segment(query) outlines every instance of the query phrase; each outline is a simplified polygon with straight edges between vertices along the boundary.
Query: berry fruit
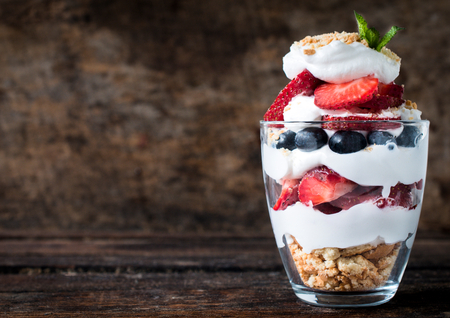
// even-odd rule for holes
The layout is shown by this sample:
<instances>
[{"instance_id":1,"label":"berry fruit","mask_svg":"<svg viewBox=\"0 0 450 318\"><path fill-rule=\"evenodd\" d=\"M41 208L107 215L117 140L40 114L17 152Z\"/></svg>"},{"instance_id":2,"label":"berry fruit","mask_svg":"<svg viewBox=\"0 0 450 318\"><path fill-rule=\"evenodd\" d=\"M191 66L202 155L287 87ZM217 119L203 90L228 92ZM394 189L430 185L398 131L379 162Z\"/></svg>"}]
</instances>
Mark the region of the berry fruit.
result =
<instances>
[{"instance_id":1,"label":"berry fruit","mask_svg":"<svg viewBox=\"0 0 450 318\"><path fill-rule=\"evenodd\" d=\"M339 174L325 166L320 166L307 172L300 182L298 189L299 200L304 204L314 206L323 203L333 201L357 187L357 184L339 175Z\"/></svg>"},{"instance_id":2,"label":"berry fruit","mask_svg":"<svg viewBox=\"0 0 450 318\"><path fill-rule=\"evenodd\" d=\"M383 131L371 131L367 136L367 140L369 145L385 145L389 143L396 143L395 137L391 134L389 132Z\"/></svg>"},{"instance_id":3,"label":"berry fruit","mask_svg":"<svg viewBox=\"0 0 450 318\"><path fill-rule=\"evenodd\" d=\"M326 132L322 129L317 127L308 127L296 133L295 140L295 144L298 149L308 152L319 149L326 145L328 141L328 136Z\"/></svg>"},{"instance_id":4,"label":"berry fruit","mask_svg":"<svg viewBox=\"0 0 450 318\"><path fill-rule=\"evenodd\" d=\"M367 146L367 142L365 137L361 133L354 131L338 131L329 139L329 146L332 151L341 154L345 154L357 152L363 149Z\"/></svg>"},{"instance_id":5,"label":"berry fruit","mask_svg":"<svg viewBox=\"0 0 450 318\"><path fill-rule=\"evenodd\" d=\"M296 147L295 141L296 135L296 133L290 130L289 130L281 134L280 134L276 147L277 149L284 148L290 150L294 150Z\"/></svg>"},{"instance_id":6,"label":"berry fruit","mask_svg":"<svg viewBox=\"0 0 450 318\"><path fill-rule=\"evenodd\" d=\"M377 92L378 88L378 79L373 77L363 77L346 83L338 84L326 83L318 86L314 92L315 98L315 105L322 109L332 110L341 109L349 109L361 104L363 104L371 100Z\"/></svg>"},{"instance_id":7,"label":"berry fruit","mask_svg":"<svg viewBox=\"0 0 450 318\"><path fill-rule=\"evenodd\" d=\"M404 90L403 86L392 83L388 84L384 84L380 82L378 86L378 93L381 95L385 95L395 97L401 99L402 99Z\"/></svg>"},{"instance_id":8,"label":"berry fruit","mask_svg":"<svg viewBox=\"0 0 450 318\"><path fill-rule=\"evenodd\" d=\"M392 186L388 198L381 198L376 201L376 205L380 208L401 206L402 207L410 209L410 210L415 208L417 204L415 201L414 191L416 188L416 184L406 185L402 183L397 183L393 188Z\"/></svg>"},{"instance_id":9,"label":"berry fruit","mask_svg":"<svg viewBox=\"0 0 450 318\"><path fill-rule=\"evenodd\" d=\"M330 121L330 123L325 123L321 126L325 129L334 130L363 130L388 129L392 129L400 127L401 125L400 123L390 122L385 121L401 120L401 116L395 117L386 117L373 113L369 115L348 116L344 117L340 117L329 115L322 115L322 121ZM384 121L382 122L374 122L376 121ZM360 121L358 122L351 122L353 121Z\"/></svg>"},{"instance_id":10,"label":"berry fruit","mask_svg":"<svg viewBox=\"0 0 450 318\"><path fill-rule=\"evenodd\" d=\"M282 190L280 196L275 204L273 208L275 210L285 210L288 206L293 204L299 201L298 189L299 185L299 180L295 179L286 179L285 181L284 179L282 186Z\"/></svg>"},{"instance_id":11,"label":"berry fruit","mask_svg":"<svg viewBox=\"0 0 450 318\"><path fill-rule=\"evenodd\" d=\"M330 202L331 205L335 207L343 210L347 210L356 205L364 202L371 201L375 201L382 197L382 186L364 186L358 185L353 191L346 194L334 201Z\"/></svg>"},{"instance_id":12,"label":"berry fruit","mask_svg":"<svg viewBox=\"0 0 450 318\"><path fill-rule=\"evenodd\" d=\"M287 85L279 94L264 116L265 121L284 121L284 108L288 105L292 98L298 95L303 95L310 96L314 93L314 89L322 82L315 77L306 69L296 77L290 82Z\"/></svg>"},{"instance_id":13,"label":"berry fruit","mask_svg":"<svg viewBox=\"0 0 450 318\"><path fill-rule=\"evenodd\" d=\"M404 128L402 132L397 138L397 144L398 146L407 147L411 147L409 148L415 147L417 143L422 135L421 131L416 127L414 126L404 126Z\"/></svg>"},{"instance_id":14,"label":"berry fruit","mask_svg":"<svg viewBox=\"0 0 450 318\"><path fill-rule=\"evenodd\" d=\"M362 108L366 108L371 110L374 111L380 110L387 109L391 107L397 107L403 104L404 100L400 98L384 95L382 95L376 94L371 100L365 103L358 105L358 107Z\"/></svg>"},{"instance_id":15,"label":"berry fruit","mask_svg":"<svg viewBox=\"0 0 450 318\"><path fill-rule=\"evenodd\" d=\"M339 212L342 211L342 208L341 208L334 206L327 202L328 203L324 203L314 206L314 209L319 211L323 213L328 215L330 214L334 214Z\"/></svg>"}]
</instances>

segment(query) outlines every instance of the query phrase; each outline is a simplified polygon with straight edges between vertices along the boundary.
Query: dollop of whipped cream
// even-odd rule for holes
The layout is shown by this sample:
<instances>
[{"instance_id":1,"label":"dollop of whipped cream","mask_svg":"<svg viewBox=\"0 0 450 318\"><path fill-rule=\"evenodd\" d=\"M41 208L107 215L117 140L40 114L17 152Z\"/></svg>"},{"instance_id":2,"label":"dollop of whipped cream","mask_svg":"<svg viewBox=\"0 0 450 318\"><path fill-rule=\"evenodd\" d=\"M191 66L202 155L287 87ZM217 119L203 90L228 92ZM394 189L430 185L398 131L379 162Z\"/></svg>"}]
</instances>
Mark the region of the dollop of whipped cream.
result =
<instances>
[{"instance_id":1,"label":"dollop of whipped cream","mask_svg":"<svg viewBox=\"0 0 450 318\"><path fill-rule=\"evenodd\" d=\"M312 73L315 77L329 83L345 83L366 76L371 75L379 79L383 83L391 83L398 77L400 69L401 59L394 53L386 48L384 48L379 52L366 46L364 39L361 43L358 33L335 32L312 37L308 36L299 42L294 42L290 48L290 52L285 55L283 59L283 69L286 75L289 79L293 79L305 69Z\"/></svg>"}]
</instances>

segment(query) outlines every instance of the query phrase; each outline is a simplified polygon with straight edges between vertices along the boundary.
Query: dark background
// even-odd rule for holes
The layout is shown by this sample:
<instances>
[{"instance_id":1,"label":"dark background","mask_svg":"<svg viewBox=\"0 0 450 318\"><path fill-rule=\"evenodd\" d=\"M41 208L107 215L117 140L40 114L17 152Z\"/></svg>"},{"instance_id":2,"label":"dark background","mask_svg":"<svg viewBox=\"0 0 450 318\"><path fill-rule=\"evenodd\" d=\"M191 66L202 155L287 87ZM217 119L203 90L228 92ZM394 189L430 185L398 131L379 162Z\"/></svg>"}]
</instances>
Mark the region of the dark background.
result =
<instances>
[{"instance_id":1,"label":"dark background","mask_svg":"<svg viewBox=\"0 0 450 318\"><path fill-rule=\"evenodd\" d=\"M288 81L282 70L282 56L287 53L292 42L306 36L336 31L357 31L353 9L363 15L371 27L376 27L383 34L393 25L406 27L388 46L402 58L401 76L395 81L406 86L405 97L418 103L424 118L431 121L429 165L421 224L423 228L450 229L450 206L447 202L450 191L450 108L448 104L450 79L450 1L411 0L349 1L316 0L300 1L229 1L35 0L0 0L0 229L81 230L142 230L156 232L270 232L271 228L265 201L260 164L259 121L280 90Z\"/></svg>"}]
</instances>

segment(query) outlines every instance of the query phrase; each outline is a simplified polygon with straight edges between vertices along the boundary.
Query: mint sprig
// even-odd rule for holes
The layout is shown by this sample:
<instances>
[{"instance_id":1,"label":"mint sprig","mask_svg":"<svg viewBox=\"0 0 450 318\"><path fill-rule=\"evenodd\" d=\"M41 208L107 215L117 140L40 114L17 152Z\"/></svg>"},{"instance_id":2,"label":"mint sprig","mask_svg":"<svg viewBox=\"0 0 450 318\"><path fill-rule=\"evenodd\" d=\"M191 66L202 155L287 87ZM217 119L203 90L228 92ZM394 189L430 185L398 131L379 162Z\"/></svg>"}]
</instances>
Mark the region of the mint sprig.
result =
<instances>
[{"instance_id":1,"label":"mint sprig","mask_svg":"<svg viewBox=\"0 0 450 318\"><path fill-rule=\"evenodd\" d=\"M399 31L405 29L401 27L394 26L380 39L380 35L378 31L374 28L368 28L367 23L361 15L354 11L355 17L357 21L359 33L361 39L365 39L368 43L369 47L378 51L380 51L395 35Z\"/></svg>"}]
</instances>

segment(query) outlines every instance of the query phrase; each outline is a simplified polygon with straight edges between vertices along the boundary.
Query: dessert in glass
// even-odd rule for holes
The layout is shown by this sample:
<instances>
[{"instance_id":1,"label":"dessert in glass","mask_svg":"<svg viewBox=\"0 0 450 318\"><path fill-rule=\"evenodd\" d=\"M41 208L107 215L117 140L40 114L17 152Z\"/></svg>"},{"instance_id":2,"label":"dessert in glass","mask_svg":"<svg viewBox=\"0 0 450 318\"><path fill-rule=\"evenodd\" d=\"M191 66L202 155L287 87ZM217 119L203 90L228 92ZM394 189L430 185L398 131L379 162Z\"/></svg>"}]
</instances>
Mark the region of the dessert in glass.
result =
<instances>
[{"instance_id":1,"label":"dessert in glass","mask_svg":"<svg viewBox=\"0 0 450 318\"><path fill-rule=\"evenodd\" d=\"M418 225L422 205L427 163L429 122L422 119L416 103L403 99L404 87L394 83L400 71L400 58L385 46L400 28L394 27L380 40L372 37L363 18L355 12L360 33L330 33L306 38L293 44L290 51L283 59L283 69L291 81L280 93L260 123L263 172L267 202L274 234L288 278L296 295L305 302L316 305L338 307L373 306L387 302L395 295L406 267Z\"/></svg>"}]
</instances>

